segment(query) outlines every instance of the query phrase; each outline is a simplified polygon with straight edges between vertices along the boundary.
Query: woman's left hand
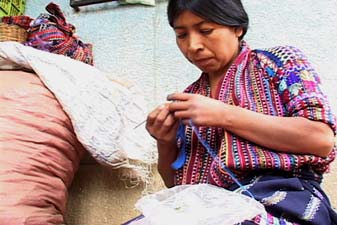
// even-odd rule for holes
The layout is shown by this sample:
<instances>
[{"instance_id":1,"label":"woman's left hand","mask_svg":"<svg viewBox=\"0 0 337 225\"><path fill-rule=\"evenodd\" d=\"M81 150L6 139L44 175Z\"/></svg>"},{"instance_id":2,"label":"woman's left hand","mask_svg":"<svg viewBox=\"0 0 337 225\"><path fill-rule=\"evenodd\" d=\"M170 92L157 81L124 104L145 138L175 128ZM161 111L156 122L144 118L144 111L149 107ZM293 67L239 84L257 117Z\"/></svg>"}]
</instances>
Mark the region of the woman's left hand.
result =
<instances>
[{"instance_id":1,"label":"woman's left hand","mask_svg":"<svg viewBox=\"0 0 337 225\"><path fill-rule=\"evenodd\" d=\"M167 100L172 101L169 105L169 110L173 113L175 118L181 119L184 124L188 124L190 119L195 125L213 127L219 127L222 120L224 120L224 116L228 105L218 100L217 100L197 94L181 93L176 93L168 95Z\"/></svg>"}]
</instances>

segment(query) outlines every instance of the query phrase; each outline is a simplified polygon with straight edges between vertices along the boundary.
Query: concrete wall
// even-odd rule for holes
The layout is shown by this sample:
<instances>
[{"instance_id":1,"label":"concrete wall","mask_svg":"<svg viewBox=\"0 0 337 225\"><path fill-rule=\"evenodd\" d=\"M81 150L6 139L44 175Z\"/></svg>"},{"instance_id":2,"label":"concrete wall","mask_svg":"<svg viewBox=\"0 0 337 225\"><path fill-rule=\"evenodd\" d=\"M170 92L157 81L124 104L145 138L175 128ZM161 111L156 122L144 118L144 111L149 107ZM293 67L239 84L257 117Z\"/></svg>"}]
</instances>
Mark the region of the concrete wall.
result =
<instances>
[{"instance_id":1,"label":"concrete wall","mask_svg":"<svg viewBox=\"0 0 337 225\"><path fill-rule=\"evenodd\" d=\"M199 76L199 71L188 63L182 56L175 44L174 34L168 25L166 17L166 1L157 1L155 7L136 5L119 6L116 2L104 3L80 8L80 12L75 12L69 5L69 1L54 0L62 7L67 19L77 27L78 34L84 42L91 42L94 46L95 65L100 69L116 77L133 81L143 89L149 109L163 102L168 94L175 91L180 91ZM337 105L337 95L335 91L337 84L336 70L337 66L337 25L337 2L333 0L324 0L320 1L312 0L243 0L250 18L250 26L246 39L252 48L269 47L288 44L296 46L303 50L319 73L322 79L324 88L336 113ZM68 220L68 225L91 225L118 224L137 213L132 207L141 194L142 188L126 189L118 179L118 172L109 170L90 163L82 165L71 189ZM44 8L50 0L27 0L26 14L35 17L46 10ZM337 206L337 195L333 193L333 188L337 185L336 170L336 162L333 166L333 172L327 175L324 185L334 205Z\"/></svg>"}]
</instances>

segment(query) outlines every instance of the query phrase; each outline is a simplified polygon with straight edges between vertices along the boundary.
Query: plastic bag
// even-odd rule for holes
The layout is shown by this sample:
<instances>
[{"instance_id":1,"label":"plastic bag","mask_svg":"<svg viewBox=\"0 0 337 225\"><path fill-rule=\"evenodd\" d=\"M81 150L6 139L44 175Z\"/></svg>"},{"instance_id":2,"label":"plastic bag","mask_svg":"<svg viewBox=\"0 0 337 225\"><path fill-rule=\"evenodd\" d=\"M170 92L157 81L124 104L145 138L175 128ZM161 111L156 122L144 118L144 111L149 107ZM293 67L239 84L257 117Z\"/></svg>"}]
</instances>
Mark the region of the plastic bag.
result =
<instances>
[{"instance_id":1,"label":"plastic bag","mask_svg":"<svg viewBox=\"0 0 337 225\"><path fill-rule=\"evenodd\" d=\"M224 225L235 224L252 219L258 215L267 213L266 212L263 205L254 199L244 195L226 190L222 188L207 184L200 184L196 185L184 185L178 186L168 189L162 190L156 193L142 197L136 204L136 208L142 212L145 217L141 220L134 223L138 224L155 225L169 225L173 224L178 225L215 225L213 224Z\"/></svg>"}]
</instances>

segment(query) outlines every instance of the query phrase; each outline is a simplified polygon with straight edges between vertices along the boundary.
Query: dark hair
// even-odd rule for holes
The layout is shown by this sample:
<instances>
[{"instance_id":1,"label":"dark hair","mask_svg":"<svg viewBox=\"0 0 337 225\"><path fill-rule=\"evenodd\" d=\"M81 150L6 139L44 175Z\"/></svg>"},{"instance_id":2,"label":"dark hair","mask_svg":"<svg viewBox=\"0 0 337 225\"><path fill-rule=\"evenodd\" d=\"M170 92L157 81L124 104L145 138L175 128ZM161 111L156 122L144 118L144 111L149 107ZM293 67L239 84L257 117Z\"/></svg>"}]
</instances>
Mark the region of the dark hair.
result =
<instances>
[{"instance_id":1,"label":"dark hair","mask_svg":"<svg viewBox=\"0 0 337 225\"><path fill-rule=\"evenodd\" d=\"M241 0L169 0L167 11L168 18L170 26L173 27L174 21L183 11L188 10L197 15L209 21L222 25L233 27L239 27L243 29L243 34L241 35L240 40L243 38L246 33L248 28L249 20L248 16L242 4Z\"/></svg>"}]
</instances>

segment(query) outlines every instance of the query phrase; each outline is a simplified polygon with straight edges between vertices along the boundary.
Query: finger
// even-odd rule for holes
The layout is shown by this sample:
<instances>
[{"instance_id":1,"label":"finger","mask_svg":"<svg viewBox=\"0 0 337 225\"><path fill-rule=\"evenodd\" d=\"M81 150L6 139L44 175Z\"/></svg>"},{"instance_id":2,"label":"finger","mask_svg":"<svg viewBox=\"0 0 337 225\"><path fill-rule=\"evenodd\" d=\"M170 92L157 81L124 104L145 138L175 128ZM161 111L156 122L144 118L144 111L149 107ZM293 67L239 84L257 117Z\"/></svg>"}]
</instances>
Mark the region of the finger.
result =
<instances>
[{"instance_id":1,"label":"finger","mask_svg":"<svg viewBox=\"0 0 337 225\"><path fill-rule=\"evenodd\" d=\"M168 116L170 112L169 112L168 108L164 107L162 108L161 108L155 119L154 124L153 122L153 126L158 128L162 126Z\"/></svg>"},{"instance_id":2,"label":"finger","mask_svg":"<svg viewBox=\"0 0 337 225\"><path fill-rule=\"evenodd\" d=\"M187 110L189 108L189 104L185 101L177 101L170 103L168 107L169 111L172 112L184 110Z\"/></svg>"},{"instance_id":3,"label":"finger","mask_svg":"<svg viewBox=\"0 0 337 225\"><path fill-rule=\"evenodd\" d=\"M166 119L162 125L162 129L165 133L166 132L174 128L174 126L177 122L178 120L175 118L174 117L172 114L169 114Z\"/></svg>"},{"instance_id":4,"label":"finger","mask_svg":"<svg viewBox=\"0 0 337 225\"><path fill-rule=\"evenodd\" d=\"M151 112L149 113L147 119L146 124L147 128L148 126L152 126L154 123L158 115L161 111L164 107L165 109L165 104L161 105L156 108Z\"/></svg>"},{"instance_id":5,"label":"finger","mask_svg":"<svg viewBox=\"0 0 337 225\"><path fill-rule=\"evenodd\" d=\"M190 119L192 116L190 112L185 110L186 111L175 111L173 114L175 118L180 119Z\"/></svg>"},{"instance_id":6,"label":"finger","mask_svg":"<svg viewBox=\"0 0 337 225\"><path fill-rule=\"evenodd\" d=\"M167 106L165 106L165 104L159 106L149 114L146 123L146 129L153 138L157 139L158 131L159 131L160 125L158 125L158 120L157 122L158 117ZM168 111L168 109L165 110ZM162 115L161 116L162 118ZM156 136L155 134L156 133Z\"/></svg>"},{"instance_id":7,"label":"finger","mask_svg":"<svg viewBox=\"0 0 337 225\"><path fill-rule=\"evenodd\" d=\"M172 114L168 114L166 118L163 123L160 123L156 124L152 127L153 131L154 131L152 136L153 136L157 139L168 138L168 136L170 136L174 135L174 137L175 137L174 133L176 132L178 127L176 125L178 121L178 120L175 119Z\"/></svg>"},{"instance_id":8,"label":"finger","mask_svg":"<svg viewBox=\"0 0 337 225\"><path fill-rule=\"evenodd\" d=\"M167 100L170 101L185 101L189 99L191 95L192 94L186 93L171 93L173 94L169 94L167 97Z\"/></svg>"},{"instance_id":9,"label":"finger","mask_svg":"<svg viewBox=\"0 0 337 225\"><path fill-rule=\"evenodd\" d=\"M173 124L173 128L171 128L177 131L180 124L180 120L176 120L174 126Z\"/></svg>"},{"instance_id":10,"label":"finger","mask_svg":"<svg viewBox=\"0 0 337 225\"><path fill-rule=\"evenodd\" d=\"M173 116L169 119L170 121L169 125L167 124L164 125L162 129L163 133L167 134L170 133L174 132L176 136L176 134L180 123L180 120L176 120Z\"/></svg>"}]
</instances>

